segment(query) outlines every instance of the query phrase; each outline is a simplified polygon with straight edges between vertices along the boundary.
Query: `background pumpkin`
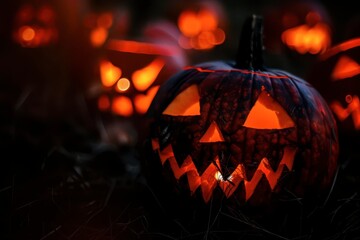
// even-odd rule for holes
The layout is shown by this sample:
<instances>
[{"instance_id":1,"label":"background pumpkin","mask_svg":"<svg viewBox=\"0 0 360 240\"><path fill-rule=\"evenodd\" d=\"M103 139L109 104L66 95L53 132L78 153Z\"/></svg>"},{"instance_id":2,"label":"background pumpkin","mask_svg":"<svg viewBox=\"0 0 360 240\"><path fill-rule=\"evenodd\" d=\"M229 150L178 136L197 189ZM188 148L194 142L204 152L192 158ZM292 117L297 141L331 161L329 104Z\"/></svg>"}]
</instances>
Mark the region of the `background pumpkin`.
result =
<instances>
[{"instance_id":1,"label":"background pumpkin","mask_svg":"<svg viewBox=\"0 0 360 240\"><path fill-rule=\"evenodd\" d=\"M132 145L133 143L142 142L148 126L144 120L143 116L147 110L160 85L176 72L179 71L186 65L187 59L182 49L178 46L176 41L179 34L175 25L167 21L159 21L161 20L144 25L141 31L141 35L126 39L111 37L107 40L102 53L99 58L98 71L99 78L89 90L89 95L97 109L94 110L95 114L100 110L100 114L105 122L114 122L120 125L124 123L126 127L122 127L127 139L135 139L126 143ZM117 134L109 133L111 135L119 135Z\"/></svg>"},{"instance_id":2,"label":"background pumpkin","mask_svg":"<svg viewBox=\"0 0 360 240\"><path fill-rule=\"evenodd\" d=\"M319 1L308 0L306 1L279 1L278 4L273 4L264 10L264 35L265 33L264 43L267 49L267 52L273 54L273 58L280 62L280 66L285 66L298 76L305 78L304 69L309 69L316 60L316 56L322 53L331 46L333 39L333 24L331 16L328 12L326 7Z\"/></svg>"},{"instance_id":3,"label":"background pumpkin","mask_svg":"<svg viewBox=\"0 0 360 240\"><path fill-rule=\"evenodd\" d=\"M323 54L319 56L318 60L313 66L307 77L308 81L320 92L329 105L334 114L339 131L340 159L341 159L342 169L345 173L351 184L357 184L354 181L358 175L359 162L360 156L358 152L360 145L360 64L360 37L354 37L340 43L330 48ZM346 183L346 188L350 185Z\"/></svg>"},{"instance_id":4,"label":"background pumpkin","mask_svg":"<svg viewBox=\"0 0 360 240\"><path fill-rule=\"evenodd\" d=\"M328 106L319 93L307 82L285 71L264 68L262 57L262 19L254 15L245 23L241 37L236 62L218 61L199 64L178 73L161 86L150 107L148 113L153 120L151 138L152 149L157 157L147 161L146 169L149 181L159 178L157 184L152 185L159 191L164 191L163 175L180 197L184 194L199 196L203 201L208 202L212 199L224 199L224 196L237 204L266 205L278 197L308 196L316 198L318 193L327 188L332 181L335 172L338 153L338 144L336 123ZM162 174L155 171L163 168Z\"/></svg>"},{"instance_id":5,"label":"background pumpkin","mask_svg":"<svg viewBox=\"0 0 360 240\"><path fill-rule=\"evenodd\" d=\"M37 47L50 45L56 43L58 38L58 34L57 15L52 5L48 4L44 2L37 3L33 3L29 2L29 3L21 5L17 12L14 20L13 39L23 47Z\"/></svg>"}]
</instances>

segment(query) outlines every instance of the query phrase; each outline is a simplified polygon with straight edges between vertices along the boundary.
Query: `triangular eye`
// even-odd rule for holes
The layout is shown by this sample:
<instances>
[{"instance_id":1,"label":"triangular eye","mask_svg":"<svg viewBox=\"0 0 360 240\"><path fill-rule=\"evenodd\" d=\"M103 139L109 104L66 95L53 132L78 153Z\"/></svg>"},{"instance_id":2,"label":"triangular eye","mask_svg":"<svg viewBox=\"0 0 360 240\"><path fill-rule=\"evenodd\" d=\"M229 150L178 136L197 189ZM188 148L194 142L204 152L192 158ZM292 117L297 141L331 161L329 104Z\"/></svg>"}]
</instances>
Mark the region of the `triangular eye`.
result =
<instances>
[{"instance_id":1,"label":"triangular eye","mask_svg":"<svg viewBox=\"0 0 360 240\"><path fill-rule=\"evenodd\" d=\"M211 124L203 136L201 137L200 142L204 143L215 142L224 142L224 139L218 126L215 122L212 122Z\"/></svg>"},{"instance_id":2,"label":"triangular eye","mask_svg":"<svg viewBox=\"0 0 360 240\"><path fill-rule=\"evenodd\" d=\"M261 129L281 129L293 127L295 126L294 122L278 102L277 102L267 93L264 90L259 96L253 107L250 112L243 126L250 128Z\"/></svg>"},{"instance_id":3,"label":"triangular eye","mask_svg":"<svg viewBox=\"0 0 360 240\"><path fill-rule=\"evenodd\" d=\"M200 98L197 86L195 85L191 85L183 91L178 95L175 98L168 106L163 112L164 115L179 116L193 116L200 115Z\"/></svg>"},{"instance_id":4,"label":"triangular eye","mask_svg":"<svg viewBox=\"0 0 360 240\"><path fill-rule=\"evenodd\" d=\"M334 68L332 73L331 76L334 81L343 80L343 79L352 77L358 74L360 74L360 65L354 60L347 56L344 56L340 57Z\"/></svg>"}]
</instances>

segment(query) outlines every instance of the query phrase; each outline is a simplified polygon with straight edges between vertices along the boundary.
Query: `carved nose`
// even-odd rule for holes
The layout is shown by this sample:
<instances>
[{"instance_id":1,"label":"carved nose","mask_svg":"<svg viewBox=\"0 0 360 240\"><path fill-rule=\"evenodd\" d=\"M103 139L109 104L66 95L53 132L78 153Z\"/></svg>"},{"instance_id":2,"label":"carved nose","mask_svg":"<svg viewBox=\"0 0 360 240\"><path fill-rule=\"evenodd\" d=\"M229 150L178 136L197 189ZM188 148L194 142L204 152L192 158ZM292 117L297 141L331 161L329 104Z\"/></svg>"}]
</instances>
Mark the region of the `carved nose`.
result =
<instances>
[{"instance_id":1,"label":"carved nose","mask_svg":"<svg viewBox=\"0 0 360 240\"><path fill-rule=\"evenodd\" d=\"M216 122L212 122L208 129L207 130L201 138L200 141L202 143L209 143L220 142L224 142L224 139L222 134Z\"/></svg>"}]
</instances>

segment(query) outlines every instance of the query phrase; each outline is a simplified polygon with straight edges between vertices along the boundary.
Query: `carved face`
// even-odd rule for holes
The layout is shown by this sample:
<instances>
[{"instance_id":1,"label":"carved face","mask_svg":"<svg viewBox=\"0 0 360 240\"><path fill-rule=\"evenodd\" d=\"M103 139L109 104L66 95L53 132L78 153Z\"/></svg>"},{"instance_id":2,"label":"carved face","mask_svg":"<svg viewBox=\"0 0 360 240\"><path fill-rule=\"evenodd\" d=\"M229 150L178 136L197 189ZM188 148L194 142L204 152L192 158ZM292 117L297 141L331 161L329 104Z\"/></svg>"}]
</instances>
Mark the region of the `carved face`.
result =
<instances>
[{"instance_id":1,"label":"carved face","mask_svg":"<svg viewBox=\"0 0 360 240\"><path fill-rule=\"evenodd\" d=\"M131 65L132 61L130 61L126 64L121 65L122 67L115 66L111 61L104 59L100 61L100 71L102 83L106 91L99 97L98 104L99 108L104 111L111 110L114 114L125 117L129 117L135 114L143 115L147 110L159 87L160 81L157 81L160 73L164 67L165 63L164 59L160 57L157 58L152 56L146 57L142 56L138 57L134 56L127 56L138 60L137 64ZM144 67L135 70L135 66L139 67L142 66Z\"/></svg>"},{"instance_id":2,"label":"carved face","mask_svg":"<svg viewBox=\"0 0 360 240\"><path fill-rule=\"evenodd\" d=\"M103 94L99 97L98 105L101 110L105 111L109 110L116 115L124 117L139 116L145 114L160 85L172 75L176 72L181 70L185 64L186 60L180 48L165 38L170 37L174 26L163 23L157 23L148 28L143 31L150 36L153 41L137 41L110 39L107 45L107 58L100 61L100 72L102 84L105 90Z\"/></svg>"},{"instance_id":3,"label":"carved face","mask_svg":"<svg viewBox=\"0 0 360 240\"><path fill-rule=\"evenodd\" d=\"M339 44L333 47L323 54L320 59L315 65L314 68L309 77L309 81L318 89L330 106L338 122L339 130L341 134L349 135L360 134L360 68L360 38L354 38Z\"/></svg>"},{"instance_id":4,"label":"carved face","mask_svg":"<svg viewBox=\"0 0 360 240\"><path fill-rule=\"evenodd\" d=\"M300 1L296 2L290 2L268 13L266 24L268 24L267 30L269 31L264 34L269 37L265 39L267 47L276 49L284 47L284 49L296 52L298 54L309 54L316 55L324 52L331 44L332 38L331 25L327 13L322 5L315 2L306 1Z\"/></svg>"},{"instance_id":5,"label":"carved face","mask_svg":"<svg viewBox=\"0 0 360 240\"><path fill-rule=\"evenodd\" d=\"M16 14L14 24L13 37L15 41L24 47L37 47L44 46L48 45L57 41L58 36L58 32L56 22L56 15L54 9L49 5L45 5L35 6L28 4L21 7Z\"/></svg>"},{"instance_id":6,"label":"carved face","mask_svg":"<svg viewBox=\"0 0 360 240\"><path fill-rule=\"evenodd\" d=\"M172 78L161 87L149 109L149 114L155 117L152 136L152 147L159 157L165 171L170 171L178 182L192 194L201 193L202 199L207 202L216 194L221 194L228 198L236 198L243 202L253 201L258 202L268 201L273 192L281 192L284 186L301 195L308 188L328 184L334 173L338 151L336 129L330 110L318 93L305 82L284 72L256 72L234 68L230 65L218 62L201 65L185 70Z\"/></svg>"}]
</instances>

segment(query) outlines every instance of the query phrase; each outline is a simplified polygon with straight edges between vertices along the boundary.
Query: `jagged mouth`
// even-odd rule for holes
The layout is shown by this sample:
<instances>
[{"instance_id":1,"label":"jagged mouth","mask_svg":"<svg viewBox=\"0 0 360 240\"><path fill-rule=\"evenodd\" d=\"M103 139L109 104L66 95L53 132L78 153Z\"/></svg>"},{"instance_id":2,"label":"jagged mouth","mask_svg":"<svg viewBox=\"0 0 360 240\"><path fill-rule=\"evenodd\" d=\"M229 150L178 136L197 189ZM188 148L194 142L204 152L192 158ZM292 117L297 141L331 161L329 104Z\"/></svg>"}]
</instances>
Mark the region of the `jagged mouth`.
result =
<instances>
[{"instance_id":1,"label":"jagged mouth","mask_svg":"<svg viewBox=\"0 0 360 240\"><path fill-rule=\"evenodd\" d=\"M191 156L187 156L181 166L178 165L171 144L161 150L160 148L158 139L152 139L152 147L154 151L157 151L162 164L163 165L168 161L176 179L179 180L182 175L186 174L188 180L189 188L192 194L200 187L204 201L207 203L211 198L213 192L216 187L220 187L226 197L228 198L233 195L233 194L240 184L240 183L244 181L245 201L249 200L255 191L258 184L264 175L272 191L277 185L285 167L290 171L292 171L294 159L297 149L296 147L288 146L284 147L284 152L276 171L273 170L267 158L265 157L261 160L251 179L247 179L244 164L239 164L231 174L225 179L222 177L219 160L217 157L206 169L200 176Z\"/></svg>"}]
</instances>

